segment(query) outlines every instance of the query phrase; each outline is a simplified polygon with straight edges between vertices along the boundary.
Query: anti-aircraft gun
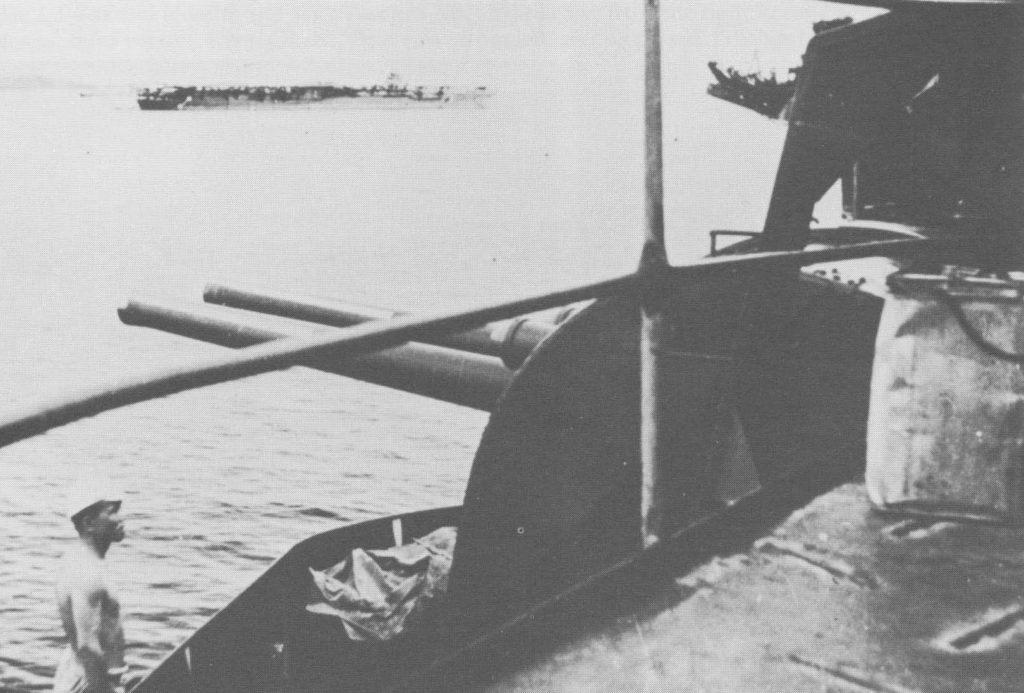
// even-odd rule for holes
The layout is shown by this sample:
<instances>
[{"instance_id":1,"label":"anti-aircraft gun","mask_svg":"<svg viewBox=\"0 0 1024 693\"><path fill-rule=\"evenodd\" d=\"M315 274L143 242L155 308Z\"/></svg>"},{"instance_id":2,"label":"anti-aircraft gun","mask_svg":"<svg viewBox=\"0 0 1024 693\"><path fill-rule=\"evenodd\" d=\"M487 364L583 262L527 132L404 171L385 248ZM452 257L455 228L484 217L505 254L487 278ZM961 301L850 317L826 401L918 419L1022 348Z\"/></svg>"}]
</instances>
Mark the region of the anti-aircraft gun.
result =
<instances>
[{"instance_id":1,"label":"anti-aircraft gun","mask_svg":"<svg viewBox=\"0 0 1024 693\"><path fill-rule=\"evenodd\" d=\"M638 273L506 304L433 316L396 315L320 301L212 286L208 301L304 321L283 323L191 309L130 304L123 319L242 349L241 354L131 385L0 424L0 442L9 442L115 406L299 363L491 411L461 507L417 513L335 530L300 543L168 658L141 686L139 691L516 689L521 688L624 690L642 681L669 689L814 691L832 685L874 690L1013 690L1024 677L1018 632L1024 615L1015 529L969 526L942 534L932 522L891 521L872 513L856 484L833 491L772 532L795 508L863 471L871 373L881 299L800 268L879 255L917 266L970 263L1001 272L1017 268L1022 220L1022 4L879 0L887 15L824 31L811 40L797 82L788 133L764 229L712 258L675 268L666 261L662 204L659 3L647 1L647 238ZM366 641L309 611L309 568L323 570L357 548L382 550L447 524L459 527L445 593L416 628L390 641ZM833 229L810 229L814 204L840 180L849 224ZM547 322L523 315L580 301L594 301L562 321Z\"/></svg>"}]
</instances>

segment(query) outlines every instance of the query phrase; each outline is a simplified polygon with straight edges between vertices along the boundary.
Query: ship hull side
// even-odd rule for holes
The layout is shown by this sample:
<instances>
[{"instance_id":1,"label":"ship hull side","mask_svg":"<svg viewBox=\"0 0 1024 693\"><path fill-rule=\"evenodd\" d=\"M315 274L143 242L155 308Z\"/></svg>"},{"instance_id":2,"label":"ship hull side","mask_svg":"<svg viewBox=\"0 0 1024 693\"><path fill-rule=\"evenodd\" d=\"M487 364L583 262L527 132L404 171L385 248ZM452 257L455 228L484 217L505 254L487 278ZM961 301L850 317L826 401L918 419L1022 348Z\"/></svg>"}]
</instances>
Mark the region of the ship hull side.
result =
<instances>
[{"instance_id":1,"label":"ship hull side","mask_svg":"<svg viewBox=\"0 0 1024 693\"><path fill-rule=\"evenodd\" d=\"M178 110L179 104L178 102L149 100L139 99L138 104L141 110L167 111L168 110Z\"/></svg>"},{"instance_id":2,"label":"ship hull side","mask_svg":"<svg viewBox=\"0 0 1024 693\"><path fill-rule=\"evenodd\" d=\"M198 99L190 99L181 105L182 110L232 109L253 110L374 110L471 109L484 107L490 95L455 95L441 99L419 99L403 97L363 96L344 96L313 100L289 100L283 101L250 99L245 97L202 97Z\"/></svg>"}]
</instances>

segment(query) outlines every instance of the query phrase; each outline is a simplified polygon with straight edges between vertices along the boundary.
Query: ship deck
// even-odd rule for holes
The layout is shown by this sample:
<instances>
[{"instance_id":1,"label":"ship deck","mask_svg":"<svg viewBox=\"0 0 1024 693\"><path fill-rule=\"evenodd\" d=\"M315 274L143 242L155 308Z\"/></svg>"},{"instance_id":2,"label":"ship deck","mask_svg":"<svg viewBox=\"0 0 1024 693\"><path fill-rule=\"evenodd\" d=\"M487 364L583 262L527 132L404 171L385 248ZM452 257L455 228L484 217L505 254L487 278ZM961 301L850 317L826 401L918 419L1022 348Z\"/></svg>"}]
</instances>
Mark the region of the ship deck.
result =
<instances>
[{"instance_id":1,"label":"ship deck","mask_svg":"<svg viewBox=\"0 0 1024 693\"><path fill-rule=\"evenodd\" d=\"M1024 530L1019 528L888 517L871 510L863 484L850 482L821 495L738 550L722 554L694 568L675 573L628 611L602 619L583 636L565 638L557 647L491 681L485 690L720 691L923 693L1021 691L1024 678Z\"/></svg>"}]
</instances>

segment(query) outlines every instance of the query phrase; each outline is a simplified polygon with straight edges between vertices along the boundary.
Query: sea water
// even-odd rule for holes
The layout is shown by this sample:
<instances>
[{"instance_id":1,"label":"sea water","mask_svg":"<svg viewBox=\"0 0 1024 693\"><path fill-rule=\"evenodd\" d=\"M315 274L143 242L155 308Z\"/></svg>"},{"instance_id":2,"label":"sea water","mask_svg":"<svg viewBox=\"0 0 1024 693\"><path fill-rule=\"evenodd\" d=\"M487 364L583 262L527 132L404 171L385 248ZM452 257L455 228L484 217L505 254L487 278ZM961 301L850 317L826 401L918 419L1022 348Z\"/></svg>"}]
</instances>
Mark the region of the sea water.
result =
<instances>
[{"instance_id":1,"label":"sea water","mask_svg":"<svg viewBox=\"0 0 1024 693\"><path fill-rule=\"evenodd\" d=\"M11 91L3 94L4 126L0 131L0 182L3 226L0 244L0 413L223 352L220 348L118 323L115 309L133 296L199 302L204 281L240 283L413 311L443 310L518 297L632 271L636 264L643 231L642 93L632 88L607 93L498 94L485 109L449 111L231 111L141 112L129 92ZM107 558L121 594L131 665L150 668L295 542L339 525L394 513L459 503L486 414L302 368L196 391L107 413L0 450L0 521L6 544L0 558L0 688L45 689L64 639L51 595L57 559L74 535L63 513L67 489L84 474L112 477L123 490L127 537ZM785 128L707 96L698 85L667 103L665 121L666 205L673 260L692 259L706 253L709 228L758 228Z\"/></svg>"}]
</instances>

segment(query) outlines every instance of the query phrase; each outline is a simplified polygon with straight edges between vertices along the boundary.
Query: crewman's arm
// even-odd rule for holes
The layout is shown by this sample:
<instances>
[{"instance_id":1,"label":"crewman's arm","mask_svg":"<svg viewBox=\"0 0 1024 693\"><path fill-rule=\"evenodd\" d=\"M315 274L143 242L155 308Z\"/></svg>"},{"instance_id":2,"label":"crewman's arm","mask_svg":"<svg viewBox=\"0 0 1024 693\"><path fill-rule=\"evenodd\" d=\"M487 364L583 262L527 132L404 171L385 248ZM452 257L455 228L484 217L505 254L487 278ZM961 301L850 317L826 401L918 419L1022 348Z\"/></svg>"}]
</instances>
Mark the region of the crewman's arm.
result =
<instances>
[{"instance_id":1,"label":"crewman's arm","mask_svg":"<svg viewBox=\"0 0 1024 693\"><path fill-rule=\"evenodd\" d=\"M107 596L106 590L99 581L86 580L76 588L71 598L77 645L76 654L84 670L88 683L88 690L103 693L114 691L108 673L103 634L103 609Z\"/></svg>"}]
</instances>

